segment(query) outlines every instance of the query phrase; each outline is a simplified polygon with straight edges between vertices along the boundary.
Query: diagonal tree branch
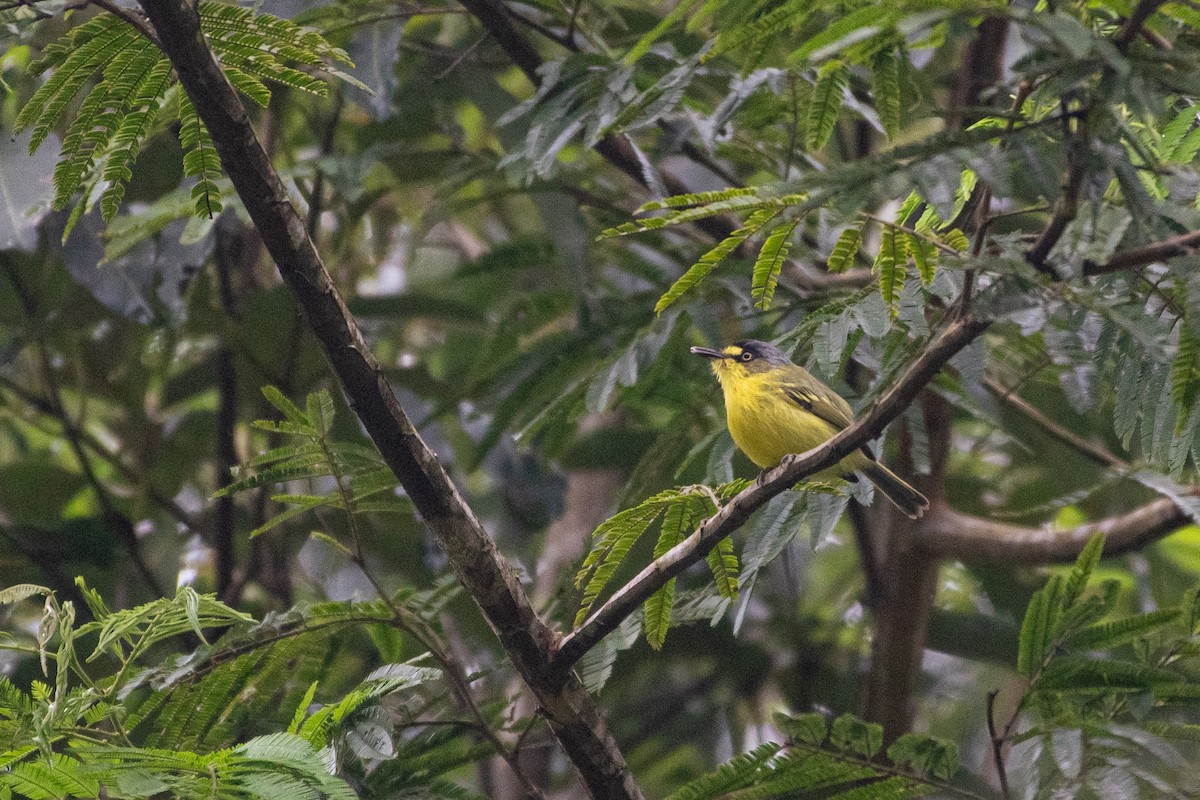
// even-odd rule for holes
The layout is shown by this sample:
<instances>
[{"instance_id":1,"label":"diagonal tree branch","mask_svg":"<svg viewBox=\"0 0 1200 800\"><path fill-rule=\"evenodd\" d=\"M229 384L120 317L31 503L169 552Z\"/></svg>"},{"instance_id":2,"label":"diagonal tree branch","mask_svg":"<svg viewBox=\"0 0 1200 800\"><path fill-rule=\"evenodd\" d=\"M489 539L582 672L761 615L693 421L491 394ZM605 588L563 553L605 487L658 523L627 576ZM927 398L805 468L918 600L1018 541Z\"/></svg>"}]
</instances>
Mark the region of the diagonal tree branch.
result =
<instances>
[{"instance_id":1,"label":"diagonal tree branch","mask_svg":"<svg viewBox=\"0 0 1200 800\"><path fill-rule=\"evenodd\" d=\"M1003 403L1011 407L1042 428L1046 434L1072 448L1090 460L1103 466L1118 468L1128 468L1129 464L1100 445L1081 436L1055 420L1019 396L1014 389L1008 389L991 377L984 379L984 386L990 391Z\"/></svg>"},{"instance_id":2,"label":"diagonal tree branch","mask_svg":"<svg viewBox=\"0 0 1200 800\"><path fill-rule=\"evenodd\" d=\"M1138 37L1148 19L1164 4L1165 0L1139 0L1129 17L1119 31L1115 39L1115 45L1124 52L1128 50L1134 39Z\"/></svg>"},{"instance_id":3,"label":"diagonal tree branch","mask_svg":"<svg viewBox=\"0 0 1200 800\"><path fill-rule=\"evenodd\" d=\"M643 797L595 702L573 673L551 676L549 658L558 637L534 611L512 567L508 564L403 410L322 261L280 179L257 138L242 105L203 36L196 7L187 0L140 0L183 86L210 133L224 167L287 286L294 294L357 416L447 554L460 582L472 596L523 679L538 699L550 726L592 795L598 798L639 798Z\"/></svg>"},{"instance_id":4,"label":"diagonal tree branch","mask_svg":"<svg viewBox=\"0 0 1200 800\"><path fill-rule=\"evenodd\" d=\"M572 633L565 637L552 665L556 672L564 675L579 658L614 629L662 586L701 559L720 541L733 533L760 507L804 478L830 466L875 437L908 406L954 355L984 332L991 325L989 321L966 317L956 317L925 345L904 374L870 409L862 418L825 443L803 454L787 456L779 466L763 471L752 485L741 492L681 543L651 563L617 592Z\"/></svg>"}]
</instances>

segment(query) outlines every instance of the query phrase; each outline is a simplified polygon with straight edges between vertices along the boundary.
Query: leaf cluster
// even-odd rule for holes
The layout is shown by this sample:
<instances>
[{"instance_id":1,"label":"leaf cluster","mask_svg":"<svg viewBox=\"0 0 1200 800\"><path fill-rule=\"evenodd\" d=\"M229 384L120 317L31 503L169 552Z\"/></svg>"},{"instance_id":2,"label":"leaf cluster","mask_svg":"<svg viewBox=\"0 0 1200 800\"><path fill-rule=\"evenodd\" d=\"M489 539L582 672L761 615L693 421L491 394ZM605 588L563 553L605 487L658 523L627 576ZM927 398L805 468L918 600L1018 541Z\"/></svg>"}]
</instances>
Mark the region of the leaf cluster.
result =
<instances>
[{"instance_id":1,"label":"leaf cluster","mask_svg":"<svg viewBox=\"0 0 1200 800\"><path fill-rule=\"evenodd\" d=\"M16 130L31 129L30 152L37 150L64 115L71 111L54 177L54 209L65 209L80 190L63 238L69 235L76 221L98 203L104 219L112 221L120 209L135 160L144 142L174 117L179 118L185 175L197 179L192 191L196 214L211 218L221 211L219 185L220 163L208 131L176 84L170 63L153 42L116 15L104 11L47 46L31 72L52 71L48 80L27 100L16 120ZM328 44L318 33L284 19L215 1L200 4L201 25L233 86L256 104L265 108L271 97L268 82L321 96L328 92L324 78L310 74L314 68L352 80L335 66L350 63L344 52Z\"/></svg>"}]
</instances>

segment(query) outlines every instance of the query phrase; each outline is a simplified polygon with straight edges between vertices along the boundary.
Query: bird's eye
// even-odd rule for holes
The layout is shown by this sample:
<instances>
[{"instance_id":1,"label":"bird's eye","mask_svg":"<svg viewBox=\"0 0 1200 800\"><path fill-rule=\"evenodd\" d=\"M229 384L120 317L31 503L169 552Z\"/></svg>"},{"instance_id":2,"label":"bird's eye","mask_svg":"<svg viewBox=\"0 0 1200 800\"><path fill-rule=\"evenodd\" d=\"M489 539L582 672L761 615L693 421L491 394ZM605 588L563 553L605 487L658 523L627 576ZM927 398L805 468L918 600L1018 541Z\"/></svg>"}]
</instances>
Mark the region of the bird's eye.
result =
<instances>
[{"instance_id":1,"label":"bird's eye","mask_svg":"<svg viewBox=\"0 0 1200 800\"><path fill-rule=\"evenodd\" d=\"M741 360L747 362L753 359L753 354L749 352L743 352L741 356Z\"/></svg>"}]
</instances>

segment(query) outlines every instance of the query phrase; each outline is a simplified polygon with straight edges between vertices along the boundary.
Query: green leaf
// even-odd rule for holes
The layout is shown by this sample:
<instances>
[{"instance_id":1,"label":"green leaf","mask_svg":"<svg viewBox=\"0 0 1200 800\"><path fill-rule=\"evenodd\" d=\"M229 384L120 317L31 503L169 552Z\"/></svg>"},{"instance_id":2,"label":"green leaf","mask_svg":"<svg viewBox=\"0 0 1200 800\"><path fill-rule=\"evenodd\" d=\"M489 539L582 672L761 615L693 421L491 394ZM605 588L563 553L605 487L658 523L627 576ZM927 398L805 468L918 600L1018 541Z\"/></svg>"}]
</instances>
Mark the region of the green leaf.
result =
<instances>
[{"instance_id":1,"label":"green leaf","mask_svg":"<svg viewBox=\"0 0 1200 800\"><path fill-rule=\"evenodd\" d=\"M96 159L104 150L115 134L123 116L122 105L135 88L130 82L129 75L147 72L160 57L156 48L148 41L132 43L123 58L110 62L104 69L105 80L94 86L80 106L64 137L58 163L55 168L55 197L51 204L57 209L65 209Z\"/></svg>"},{"instance_id":2,"label":"green leaf","mask_svg":"<svg viewBox=\"0 0 1200 800\"><path fill-rule=\"evenodd\" d=\"M1057 627L1062 615L1062 597L1064 580L1060 576L1054 574L1042 589L1034 593L1027 608L1020 633L1017 668L1018 672L1026 678L1032 680L1041 669L1047 651L1057 632Z\"/></svg>"},{"instance_id":3,"label":"green leaf","mask_svg":"<svg viewBox=\"0 0 1200 800\"><path fill-rule=\"evenodd\" d=\"M759 209L751 215L744 226L733 233L705 254L658 299L655 308L655 313L660 315L671 305L689 290L698 284L748 238L763 227L782 211L781 207Z\"/></svg>"},{"instance_id":4,"label":"green leaf","mask_svg":"<svg viewBox=\"0 0 1200 800\"><path fill-rule=\"evenodd\" d=\"M769 741L759 746L752 751L741 755L722 765L715 771L690 782L668 797L667 800L705 800L724 796L736 790L750 786L763 774L765 768L780 750L780 745Z\"/></svg>"},{"instance_id":5,"label":"green leaf","mask_svg":"<svg viewBox=\"0 0 1200 800\"><path fill-rule=\"evenodd\" d=\"M1180 609L1166 609L1134 615L1129 617L1094 624L1069 634L1064 641L1064 645L1081 650L1108 650L1154 632L1180 617Z\"/></svg>"},{"instance_id":6,"label":"green leaf","mask_svg":"<svg viewBox=\"0 0 1200 800\"><path fill-rule=\"evenodd\" d=\"M27 584L17 584L6 588L0 591L0 605L9 605L17 603L34 596L42 596L49 597L54 595L53 590L43 586L25 583Z\"/></svg>"},{"instance_id":7,"label":"green leaf","mask_svg":"<svg viewBox=\"0 0 1200 800\"><path fill-rule=\"evenodd\" d=\"M805 195L787 195L779 197L762 197L757 189L739 190L728 198L693 206L670 210L665 214L625 223L603 231L597 239L603 239L639 233L695 221L720 214L738 212L753 212L763 209L781 209L804 199ZM657 206L653 203L645 205L643 210L653 210ZM694 197L698 195L686 195L682 197Z\"/></svg>"},{"instance_id":8,"label":"green leaf","mask_svg":"<svg viewBox=\"0 0 1200 800\"><path fill-rule=\"evenodd\" d=\"M1170 371L1170 396L1182 413L1179 423L1180 427L1186 422L1187 416L1200 396L1200 340L1194 327L1185 318L1178 327L1178 338L1176 354L1172 361Z\"/></svg>"},{"instance_id":9,"label":"green leaf","mask_svg":"<svg viewBox=\"0 0 1200 800\"><path fill-rule=\"evenodd\" d=\"M819 33L809 39L790 56L794 60L818 60L872 37L893 24L893 12L886 8L873 3L843 16L821 29Z\"/></svg>"},{"instance_id":10,"label":"green leaf","mask_svg":"<svg viewBox=\"0 0 1200 800\"><path fill-rule=\"evenodd\" d=\"M315 497L299 502L295 505L272 517L249 533L248 537L252 539L275 528L292 519L318 507L329 503L334 497ZM272 498L280 503L280 495Z\"/></svg>"},{"instance_id":11,"label":"green leaf","mask_svg":"<svg viewBox=\"0 0 1200 800\"><path fill-rule=\"evenodd\" d=\"M739 564L733 549L732 539L726 538L720 541L715 548L708 553L706 559L714 578L715 583L719 596L731 600L736 600L739 586L738 582Z\"/></svg>"},{"instance_id":12,"label":"green leaf","mask_svg":"<svg viewBox=\"0 0 1200 800\"><path fill-rule=\"evenodd\" d=\"M1197 121L1197 109L1189 105L1169 121L1162 129L1159 144L1159 154L1161 159L1166 162L1173 162L1173 155L1186 135Z\"/></svg>"},{"instance_id":13,"label":"green leaf","mask_svg":"<svg viewBox=\"0 0 1200 800\"><path fill-rule=\"evenodd\" d=\"M1082 693L1086 694L1113 690L1142 691L1178 681L1179 677L1172 672L1125 661L1080 658L1069 656L1062 656L1051 661L1045 669L1035 687L1037 691L1048 692Z\"/></svg>"},{"instance_id":14,"label":"green leaf","mask_svg":"<svg viewBox=\"0 0 1200 800\"><path fill-rule=\"evenodd\" d=\"M328 435L331 429L336 410L332 396L325 388L309 394L306 399L306 408L307 414L305 418L310 420L320 436L324 437Z\"/></svg>"},{"instance_id":15,"label":"green leaf","mask_svg":"<svg viewBox=\"0 0 1200 800\"><path fill-rule=\"evenodd\" d=\"M29 70L34 74L49 65L56 67L53 75L27 101L15 120L14 128L19 131L31 126L32 134L29 146L31 154L40 146L58 119L86 82L98 71L110 64L119 62L125 49L139 42L139 33L114 15L105 13L74 29L59 41L47 49L47 57Z\"/></svg>"},{"instance_id":16,"label":"green leaf","mask_svg":"<svg viewBox=\"0 0 1200 800\"><path fill-rule=\"evenodd\" d=\"M941 240L946 244L961 253L967 251L970 246L970 242L964 233L956 227L941 234Z\"/></svg>"},{"instance_id":17,"label":"green leaf","mask_svg":"<svg viewBox=\"0 0 1200 800\"><path fill-rule=\"evenodd\" d=\"M939 253L938 248L931 242L919 236L906 235L907 243L907 249L912 257L923 285L928 286L932 283L936 275Z\"/></svg>"},{"instance_id":18,"label":"green leaf","mask_svg":"<svg viewBox=\"0 0 1200 800\"><path fill-rule=\"evenodd\" d=\"M582 624L602 591L635 542L658 518L664 509L662 504L652 500L619 513L598 527L592 537L598 543L585 559L584 563L576 578L576 586L584 588L581 603L574 622L575 627Z\"/></svg>"},{"instance_id":19,"label":"green leaf","mask_svg":"<svg viewBox=\"0 0 1200 800\"><path fill-rule=\"evenodd\" d=\"M887 750L888 758L899 766L907 766L919 775L930 775L945 780L952 778L960 770L960 757L957 745L953 741L939 737L910 733L904 733Z\"/></svg>"},{"instance_id":20,"label":"green leaf","mask_svg":"<svg viewBox=\"0 0 1200 800\"><path fill-rule=\"evenodd\" d=\"M866 722L850 714L843 714L835 719L831 729L830 742L837 748L872 758L883 747L883 725Z\"/></svg>"},{"instance_id":21,"label":"green leaf","mask_svg":"<svg viewBox=\"0 0 1200 800\"><path fill-rule=\"evenodd\" d=\"M283 414L286 419L301 429L310 429L315 436L318 430L312 419L308 416L276 387L272 385L266 385L260 390L269 403Z\"/></svg>"},{"instance_id":22,"label":"green leaf","mask_svg":"<svg viewBox=\"0 0 1200 800\"><path fill-rule=\"evenodd\" d=\"M832 273L841 273L847 271L853 263L858 254L863 242L863 224L848 228L841 233L827 261L827 270Z\"/></svg>"},{"instance_id":23,"label":"green leaf","mask_svg":"<svg viewBox=\"0 0 1200 800\"><path fill-rule=\"evenodd\" d=\"M898 316L900 294L907 274L907 237L901 235L893 226L883 226L880 243L880 248L871 269L879 275L879 287L880 293L890 310L893 317Z\"/></svg>"},{"instance_id":24,"label":"green leaf","mask_svg":"<svg viewBox=\"0 0 1200 800\"><path fill-rule=\"evenodd\" d=\"M1200 684L1194 683L1162 683L1152 687L1152 696L1157 704L1169 706L1200 706Z\"/></svg>"},{"instance_id":25,"label":"green leaf","mask_svg":"<svg viewBox=\"0 0 1200 800\"><path fill-rule=\"evenodd\" d=\"M132 167L152 123L158 114L161 99L171 80L172 67L168 59L156 57L142 79L130 104L130 111L125 115L111 140L101 177L108 185L101 197L100 206L102 217L109 222L116 217L123 199L126 184L133 176Z\"/></svg>"},{"instance_id":26,"label":"green leaf","mask_svg":"<svg viewBox=\"0 0 1200 800\"><path fill-rule=\"evenodd\" d=\"M184 95L180 101L180 141L185 151L183 166L185 175L198 179L191 193L197 217L212 219L222 210L220 189L216 182L221 173L221 164L209 132L197 114L189 98Z\"/></svg>"},{"instance_id":27,"label":"green leaf","mask_svg":"<svg viewBox=\"0 0 1200 800\"><path fill-rule=\"evenodd\" d=\"M639 215L653 211L670 209L675 210L706 206L720 202L742 198L764 199L759 196L760 189L756 187L734 187L729 189L674 195L661 199L649 201L640 206L634 213Z\"/></svg>"},{"instance_id":28,"label":"green leaf","mask_svg":"<svg viewBox=\"0 0 1200 800\"><path fill-rule=\"evenodd\" d=\"M1081 596L1091 576L1099 562L1103 551L1105 538L1103 533L1097 533L1088 542L1082 550L1076 560L1062 594L1062 605L1066 608L1071 607Z\"/></svg>"},{"instance_id":29,"label":"green leaf","mask_svg":"<svg viewBox=\"0 0 1200 800\"><path fill-rule=\"evenodd\" d=\"M900 130L901 118L901 95L898 58L895 49L885 48L876 55L872 63L872 91L876 109L888 138L894 140Z\"/></svg>"},{"instance_id":30,"label":"green leaf","mask_svg":"<svg viewBox=\"0 0 1200 800\"><path fill-rule=\"evenodd\" d=\"M729 52L748 52L761 42L783 30L794 25L805 16L810 4L808 0L790 0L748 21L721 32L716 43L702 58L703 62Z\"/></svg>"},{"instance_id":31,"label":"green leaf","mask_svg":"<svg viewBox=\"0 0 1200 800\"><path fill-rule=\"evenodd\" d=\"M647 641L654 650L661 649L670 626L673 607L676 580L672 578L644 603L644 617L643 630ZM668 507L664 515L662 527L653 552L653 558L657 559L684 540L695 522L691 504L677 503Z\"/></svg>"},{"instance_id":32,"label":"green leaf","mask_svg":"<svg viewBox=\"0 0 1200 800\"><path fill-rule=\"evenodd\" d=\"M843 62L834 60L827 63L821 68L811 97L807 115L805 134L805 145L807 150L814 151L821 149L828 141L833 131L844 102L844 96L849 80L849 70Z\"/></svg>"},{"instance_id":33,"label":"green leaf","mask_svg":"<svg viewBox=\"0 0 1200 800\"><path fill-rule=\"evenodd\" d=\"M788 223L784 223L773 229L764 242L753 269L752 292L756 307L762 310L768 309L773 298L777 283L791 246L791 237L801 220L797 219Z\"/></svg>"},{"instance_id":34,"label":"green leaf","mask_svg":"<svg viewBox=\"0 0 1200 800\"><path fill-rule=\"evenodd\" d=\"M238 68L225 64L223 70L233 87L249 98L257 105L263 108L268 107L271 97L271 93L269 89L262 81Z\"/></svg>"}]
</instances>

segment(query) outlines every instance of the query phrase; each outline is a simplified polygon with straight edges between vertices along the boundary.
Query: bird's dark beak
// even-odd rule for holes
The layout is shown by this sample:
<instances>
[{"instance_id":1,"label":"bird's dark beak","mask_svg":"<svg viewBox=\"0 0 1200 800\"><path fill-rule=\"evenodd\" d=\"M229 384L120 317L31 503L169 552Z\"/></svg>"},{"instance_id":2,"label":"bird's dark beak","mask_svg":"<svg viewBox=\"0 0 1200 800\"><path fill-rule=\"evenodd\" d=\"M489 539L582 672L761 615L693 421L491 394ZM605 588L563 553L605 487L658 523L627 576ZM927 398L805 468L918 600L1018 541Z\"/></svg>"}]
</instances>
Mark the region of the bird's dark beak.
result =
<instances>
[{"instance_id":1,"label":"bird's dark beak","mask_svg":"<svg viewBox=\"0 0 1200 800\"><path fill-rule=\"evenodd\" d=\"M725 354L720 351L714 349L702 347L691 347L690 352L691 354L703 356L712 359L725 359Z\"/></svg>"}]
</instances>

